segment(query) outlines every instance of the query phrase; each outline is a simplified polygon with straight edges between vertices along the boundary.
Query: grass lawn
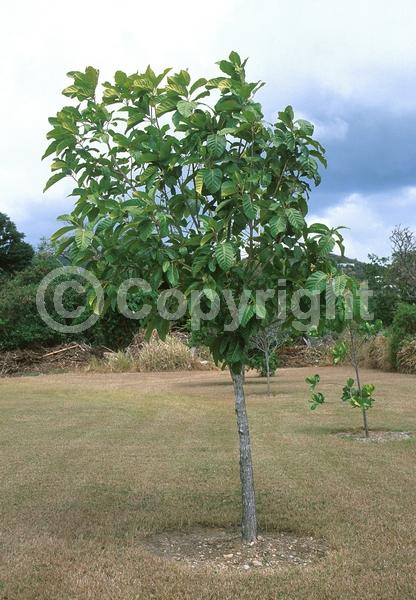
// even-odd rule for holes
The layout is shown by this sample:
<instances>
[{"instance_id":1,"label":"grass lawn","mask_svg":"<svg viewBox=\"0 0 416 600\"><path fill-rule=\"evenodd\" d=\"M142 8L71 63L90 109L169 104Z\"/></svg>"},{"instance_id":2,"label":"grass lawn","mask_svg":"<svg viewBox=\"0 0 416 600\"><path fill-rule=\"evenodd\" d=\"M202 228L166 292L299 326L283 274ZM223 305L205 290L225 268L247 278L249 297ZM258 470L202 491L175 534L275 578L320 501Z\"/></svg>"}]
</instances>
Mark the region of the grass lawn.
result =
<instances>
[{"instance_id":1,"label":"grass lawn","mask_svg":"<svg viewBox=\"0 0 416 600\"><path fill-rule=\"evenodd\" d=\"M274 397L266 398L264 380L249 377L246 385L253 447L260 530L292 532L324 539L331 549L326 558L308 567L288 566L268 576L257 572L219 574L207 569L200 571L152 555L139 544L142 534L201 526L238 527L240 512L238 445L231 387L227 373L205 372L154 374L70 374L0 380L0 475L1 481L0 598L60 600L109 599L218 600L338 599L416 599L416 439L369 444L338 438L332 432L361 426L361 413L339 402L340 389L351 370L344 368L322 368L322 390L328 395L328 404L311 413L307 404L308 393L304 377L315 369L282 369L273 381ZM363 381L377 383L377 402L369 414L370 428L416 430L416 377L364 371Z\"/></svg>"}]
</instances>

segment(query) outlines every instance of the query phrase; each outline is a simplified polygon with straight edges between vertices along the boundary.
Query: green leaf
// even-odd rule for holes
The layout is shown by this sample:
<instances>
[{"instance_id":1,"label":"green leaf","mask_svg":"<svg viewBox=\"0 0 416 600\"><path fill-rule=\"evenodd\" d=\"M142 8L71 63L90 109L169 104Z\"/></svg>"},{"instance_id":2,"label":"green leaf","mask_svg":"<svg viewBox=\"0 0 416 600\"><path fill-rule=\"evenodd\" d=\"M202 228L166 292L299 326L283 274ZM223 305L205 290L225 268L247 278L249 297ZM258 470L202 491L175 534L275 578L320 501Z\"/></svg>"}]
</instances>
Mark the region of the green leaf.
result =
<instances>
[{"instance_id":1,"label":"green leaf","mask_svg":"<svg viewBox=\"0 0 416 600\"><path fill-rule=\"evenodd\" d=\"M73 225L69 225L59 229L52 234L50 238L52 242L54 242L60 237L66 233L73 230L76 227Z\"/></svg>"},{"instance_id":2,"label":"green leaf","mask_svg":"<svg viewBox=\"0 0 416 600\"><path fill-rule=\"evenodd\" d=\"M236 193L237 189L235 183L231 181L226 181L222 183L221 190L221 195L222 197L226 197L235 193Z\"/></svg>"},{"instance_id":3,"label":"green leaf","mask_svg":"<svg viewBox=\"0 0 416 600\"><path fill-rule=\"evenodd\" d=\"M312 390L314 390L316 386L320 381L320 377L319 374L314 374L316 375L306 377L305 381L310 385Z\"/></svg>"},{"instance_id":4,"label":"green leaf","mask_svg":"<svg viewBox=\"0 0 416 600\"><path fill-rule=\"evenodd\" d=\"M177 266L175 264L171 263L168 268L166 273L169 282L172 287L176 287L179 281L179 274Z\"/></svg>"},{"instance_id":5,"label":"green leaf","mask_svg":"<svg viewBox=\"0 0 416 600\"><path fill-rule=\"evenodd\" d=\"M198 171L195 176L195 188L197 193L200 194L202 193L203 184L204 182L204 178L203 171Z\"/></svg>"},{"instance_id":6,"label":"green leaf","mask_svg":"<svg viewBox=\"0 0 416 600\"><path fill-rule=\"evenodd\" d=\"M328 226L324 224L320 223L315 223L308 227L308 232L311 233L316 233L326 235L330 230Z\"/></svg>"},{"instance_id":7,"label":"green leaf","mask_svg":"<svg viewBox=\"0 0 416 600\"><path fill-rule=\"evenodd\" d=\"M257 214L257 210L248 194L244 194L243 196L242 203L244 213L248 219L252 220L256 218Z\"/></svg>"},{"instance_id":8,"label":"green leaf","mask_svg":"<svg viewBox=\"0 0 416 600\"><path fill-rule=\"evenodd\" d=\"M236 51L231 51L229 55L229 59L232 64L239 66L241 66L241 59L239 55Z\"/></svg>"},{"instance_id":9,"label":"green leaf","mask_svg":"<svg viewBox=\"0 0 416 600\"><path fill-rule=\"evenodd\" d=\"M173 110L177 107L178 100L178 96L175 94L168 94L162 98L156 108L156 115L161 116Z\"/></svg>"},{"instance_id":10,"label":"green leaf","mask_svg":"<svg viewBox=\"0 0 416 600\"><path fill-rule=\"evenodd\" d=\"M316 271L309 276L305 283L305 288L312 291L322 291L326 288L327 274L320 271Z\"/></svg>"},{"instance_id":11,"label":"green leaf","mask_svg":"<svg viewBox=\"0 0 416 600\"><path fill-rule=\"evenodd\" d=\"M78 247L83 250L89 247L92 243L94 236L94 232L90 230L83 229L79 228L75 233L75 242Z\"/></svg>"},{"instance_id":12,"label":"green leaf","mask_svg":"<svg viewBox=\"0 0 416 600\"><path fill-rule=\"evenodd\" d=\"M66 177L66 173L57 173L55 174L49 178L43 190L43 193L53 185L65 177Z\"/></svg>"},{"instance_id":13,"label":"green leaf","mask_svg":"<svg viewBox=\"0 0 416 600\"><path fill-rule=\"evenodd\" d=\"M181 115L185 117L186 118L190 116L197 106L195 102L183 100L180 100L177 104L177 109Z\"/></svg>"},{"instance_id":14,"label":"green leaf","mask_svg":"<svg viewBox=\"0 0 416 600\"><path fill-rule=\"evenodd\" d=\"M153 233L154 227L154 223L149 219L148 219L141 222L139 228L139 235L140 239L145 240Z\"/></svg>"},{"instance_id":15,"label":"green leaf","mask_svg":"<svg viewBox=\"0 0 416 600\"><path fill-rule=\"evenodd\" d=\"M308 136L313 135L314 129L314 125L308 121L303 119L298 119L295 123L299 126L299 130L303 133Z\"/></svg>"},{"instance_id":16,"label":"green leaf","mask_svg":"<svg viewBox=\"0 0 416 600\"><path fill-rule=\"evenodd\" d=\"M336 276L333 281L333 287L334 291L337 296L342 296L345 290L347 283L348 279L346 275L342 274L337 276Z\"/></svg>"},{"instance_id":17,"label":"green leaf","mask_svg":"<svg viewBox=\"0 0 416 600\"><path fill-rule=\"evenodd\" d=\"M170 328L170 322L167 320L160 318L156 320L156 329L161 340L165 340Z\"/></svg>"},{"instance_id":18,"label":"green leaf","mask_svg":"<svg viewBox=\"0 0 416 600\"><path fill-rule=\"evenodd\" d=\"M200 78L194 82L190 88L189 92L191 94L198 89L203 86L207 83L207 80L204 78Z\"/></svg>"},{"instance_id":19,"label":"green leaf","mask_svg":"<svg viewBox=\"0 0 416 600\"><path fill-rule=\"evenodd\" d=\"M326 235L319 240L318 245L320 250L319 251L320 256L325 256L329 254L333 249L335 245L335 241L330 234Z\"/></svg>"},{"instance_id":20,"label":"green leaf","mask_svg":"<svg viewBox=\"0 0 416 600\"><path fill-rule=\"evenodd\" d=\"M286 125L290 127L292 124L294 116L293 108L290 105L286 107L284 111L278 113L278 115L281 121Z\"/></svg>"},{"instance_id":21,"label":"green leaf","mask_svg":"<svg viewBox=\"0 0 416 600\"><path fill-rule=\"evenodd\" d=\"M235 75L235 70L233 64L225 60L222 60L218 62L221 71L232 77Z\"/></svg>"},{"instance_id":22,"label":"green leaf","mask_svg":"<svg viewBox=\"0 0 416 600\"><path fill-rule=\"evenodd\" d=\"M218 244L215 249L215 256L217 260L218 264L223 271L227 271L234 265L235 261L235 253L233 245L229 241L225 241Z\"/></svg>"},{"instance_id":23,"label":"green leaf","mask_svg":"<svg viewBox=\"0 0 416 600\"><path fill-rule=\"evenodd\" d=\"M214 158L220 158L224 152L226 145L226 138L217 134L212 134L207 137L207 146L209 154Z\"/></svg>"},{"instance_id":24,"label":"green leaf","mask_svg":"<svg viewBox=\"0 0 416 600\"><path fill-rule=\"evenodd\" d=\"M225 97L224 99L220 99L215 106L215 110L218 112L229 112L236 111L240 110L241 106L241 105L236 99L230 98Z\"/></svg>"},{"instance_id":25,"label":"green leaf","mask_svg":"<svg viewBox=\"0 0 416 600\"><path fill-rule=\"evenodd\" d=\"M53 140L49 145L42 157L42 160L55 152L56 149L58 144L58 140Z\"/></svg>"},{"instance_id":26,"label":"green leaf","mask_svg":"<svg viewBox=\"0 0 416 600\"><path fill-rule=\"evenodd\" d=\"M302 229L305 225L305 221L303 216L301 212L298 210L294 208L289 208L285 211L289 222L292 226L293 228L298 230Z\"/></svg>"},{"instance_id":27,"label":"green leaf","mask_svg":"<svg viewBox=\"0 0 416 600\"><path fill-rule=\"evenodd\" d=\"M253 304L248 304L245 308L243 312L240 316L240 322L243 327L245 327L249 321L255 314L255 308Z\"/></svg>"},{"instance_id":28,"label":"green leaf","mask_svg":"<svg viewBox=\"0 0 416 600\"><path fill-rule=\"evenodd\" d=\"M195 256L192 263L192 274L194 277L206 266L209 259L209 256L206 254L201 254Z\"/></svg>"},{"instance_id":29,"label":"green leaf","mask_svg":"<svg viewBox=\"0 0 416 600\"><path fill-rule=\"evenodd\" d=\"M261 319L265 319L267 315L267 310L265 305L264 302L259 302L255 304L255 312L258 318Z\"/></svg>"},{"instance_id":30,"label":"green leaf","mask_svg":"<svg viewBox=\"0 0 416 600\"><path fill-rule=\"evenodd\" d=\"M205 287L204 286L203 292L206 297L212 302L214 302L217 297L217 294L215 290L211 288Z\"/></svg>"},{"instance_id":31,"label":"green leaf","mask_svg":"<svg viewBox=\"0 0 416 600\"><path fill-rule=\"evenodd\" d=\"M282 215L273 215L273 216L270 220L270 229L273 236L275 237L280 233L282 233L286 231L287 223L286 218Z\"/></svg>"},{"instance_id":32,"label":"green leaf","mask_svg":"<svg viewBox=\"0 0 416 600\"><path fill-rule=\"evenodd\" d=\"M203 181L208 191L213 194L217 192L221 188L222 178L222 173L220 169L216 168L212 169L203 169Z\"/></svg>"}]
</instances>

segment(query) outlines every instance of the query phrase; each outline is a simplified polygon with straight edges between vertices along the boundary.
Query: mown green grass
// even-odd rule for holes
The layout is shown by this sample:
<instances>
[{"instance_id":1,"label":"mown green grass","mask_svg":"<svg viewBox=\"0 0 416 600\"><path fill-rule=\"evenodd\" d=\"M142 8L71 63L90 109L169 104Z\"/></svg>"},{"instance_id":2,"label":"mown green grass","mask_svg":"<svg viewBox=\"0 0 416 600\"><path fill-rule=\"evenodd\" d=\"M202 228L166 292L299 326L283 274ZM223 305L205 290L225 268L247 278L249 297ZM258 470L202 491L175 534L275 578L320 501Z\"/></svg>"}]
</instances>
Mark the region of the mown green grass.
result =
<instances>
[{"instance_id":1,"label":"mown green grass","mask_svg":"<svg viewBox=\"0 0 416 600\"><path fill-rule=\"evenodd\" d=\"M231 387L226 373L100 374L43 376L0 380L0 469L1 485L0 598L15 599L216 599L323 599L327 598L408 599L416 597L416 526L414 516L416 439L372 445L337 438L332 432L361 426L360 413L340 403L339 390L350 371L344 368L320 369L328 404L310 413L304 376L312 370L283 369L273 381L274 397L266 397L264 381L248 377L247 390L251 425L260 528L306 534L325 539L332 549L327 557L309 568L289 566L269 576L258 573L219 575L207 569L198 572L149 554L139 545L142 534L202 526L238 527L240 512L238 449ZM415 377L365 371L363 380L377 383L377 401L370 414L370 427L416 431Z\"/></svg>"}]
</instances>

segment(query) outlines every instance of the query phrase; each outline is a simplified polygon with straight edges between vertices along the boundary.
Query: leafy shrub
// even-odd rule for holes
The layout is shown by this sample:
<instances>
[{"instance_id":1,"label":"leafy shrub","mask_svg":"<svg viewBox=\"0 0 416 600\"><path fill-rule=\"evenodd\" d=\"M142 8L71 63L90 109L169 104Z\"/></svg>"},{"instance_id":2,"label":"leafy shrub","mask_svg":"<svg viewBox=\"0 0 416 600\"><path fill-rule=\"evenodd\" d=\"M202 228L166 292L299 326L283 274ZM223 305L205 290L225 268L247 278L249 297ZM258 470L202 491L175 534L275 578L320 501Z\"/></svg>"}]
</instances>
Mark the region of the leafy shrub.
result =
<instances>
[{"instance_id":1,"label":"leafy shrub","mask_svg":"<svg viewBox=\"0 0 416 600\"><path fill-rule=\"evenodd\" d=\"M397 354L397 368L399 372L409 374L416 374L416 338L414 338L406 341L402 344Z\"/></svg>"},{"instance_id":2,"label":"leafy shrub","mask_svg":"<svg viewBox=\"0 0 416 600\"><path fill-rule=\"evenodd\" d=\"M0 350L7 350L27 346L34 343L53 344L63 340L63 335L49 328L42 320L38 313L36 305L36 293L39 282L53 269L59 265L55 259L48 257L42 257L13 277L10 277L2 283L0 290ZM48 310L51 304L52 297L50 293L46 299Z\"/></svg>"},{"instance_id":3,"label":"leafy shrub","mask_svg":"<svg viewBox=\"0 0 416 600\"><path fill-rule=\"evenodd\" d=\"M61 262L49 253L38 253L30 265L12 277L2 278L0 285L0 350L9 350L36 345L52 345L72 341L84 341L94 345L102 345L114 348L125 347L137 330L137 322L115 312L109 311L88 330L79 334L64 334L51 329L41 318L36 307L36 295L39 283L51 270L62 266ZM48 288L45 299L48 312L56 321L64 324L65 320L58 316L53 307L53 295L55 287L60 281L56 279L53 284ZM68 290L64 296L65 309L72 310L84 301L74 290ZM78 320L83 321L91 314L91 309L87 306L86 311Z\"/></svg>"},{"instance_id":4,"label":"leafy shrub","mask_svg":"<svg viewBox=\"0 0 416 600\"><path fill-rule=\"evenodd\" d=\"M263 352L256 350L251 350L249 357L247 367L257 370L258 374L262 377L267 377L267 371L265 354ZM270 372L270 376L274 375L279 365L279 361L276 351L270 354L269 364Z\"/></svg>"},{"instance_id":5,"label":"leafy shrub","mask_svg":"<svg viewBox=\"0 0 416 600\"><path fill-rule=\"evenodd\" d=\"M401 346L406 341L416 335L416 304L411 304L401 303L396 311L391 328L391 358L393 367L397 367L397 356Z\"/></svg>"}]
</instances>

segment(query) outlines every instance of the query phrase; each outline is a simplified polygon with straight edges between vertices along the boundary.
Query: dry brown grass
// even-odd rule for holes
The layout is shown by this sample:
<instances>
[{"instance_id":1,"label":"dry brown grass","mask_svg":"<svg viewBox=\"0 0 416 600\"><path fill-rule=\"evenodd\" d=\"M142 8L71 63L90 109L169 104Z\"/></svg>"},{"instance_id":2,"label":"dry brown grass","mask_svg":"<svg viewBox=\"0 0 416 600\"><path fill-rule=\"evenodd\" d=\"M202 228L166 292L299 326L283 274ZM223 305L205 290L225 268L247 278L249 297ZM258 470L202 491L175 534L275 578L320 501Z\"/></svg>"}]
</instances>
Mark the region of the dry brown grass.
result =
<instances>
[{"instance_id":1,"label":"dry brown grass","mask_svg":"<svg viewBox=\"0 0 416 600\"><path fill-rule=\"evenodd\" d=\"M368 341L364 342L360 348L360 363L363 367L385 371L391 371L392 369L391 357L390 338L380 334Z\"/></svg>"},{"instance_id":2,"label":"dry brown grass","mask_svg":"<svg viewBox=\"0 0 416 600\"><path fill-rule=\"evenodd\" d=\"M85 369L88 372L99 372L103 373L108 372L121 373L138 371L136 363L132 356L127 351L120 350L120 351L108 354L107 358L97 358L93 357Z\"/></svg>"},{"instance_id":3,"label":"dry brown grass","mask_svg":"<svg viewBox=\"0 0 416 600\"><path fill-rule=\"evenodd\" d=\"M416 338L405 341L403 344L402 344L397 354L397 370L402 373L412 374L416 374Z\"/></svg>"},{"instance_id":4,"label":"dry brown grass","mask_svg":"<svg viewBox=\"0 0 416 600\"><path fill-rule=\"evenodd\" d=\"M247 389L252 431L260 527L264 531L286 531L326 540L332 549L326 558L309 567L288 566L271 575L236 573L219 575L209 570L196 571L148 553L140 544L142 534L204 526L237 527L240 513L237 438L235 428L232 392L226 372L195 372L160 374L72 374L0 380L1 500L0 597L9 600L148 600L237 600L415 599L416 527L414 512L416 440L364 445L341 439L330 433L360 426L360 414L338 401L340 384L350 373L349 368L319 368L329 403L313 413L307 407L307 391L303 379L312 369L281 369L273 384L275 395L267 399L263 380L248 376ZM369 414L372 428L416 430L414 403L415 377L377 372L377 403ZM363 372L364 381L374 381L374 372Z\"/></svg>"},{"instance_id":5,"label":"dry brown grass","mask_svg":"<svg viewBox=\"0 0 416 600\"><path fill-rule=\"evenodd\" d=\"M168 336L163 341L158 338L152 338L143 345L137 357L137 362L138 370L144 372L185 370L193 368L194 358L189 347L180 340L172 336Z\"/></svg>"},{"instance_id":6,"label":"dry brown grass","mask_svg":"<svg viewBox=\"0 0 416 600\"><path fill-rule=\"evenodd\" d=\"M197 370L210 370L215 368L211 354L206 347L197 348L194 353L180 338L173 336L168 336L162 341L156 335L147 342L142 341L139 347L133 345L125 350L110 354L102 358L93 357L85 369L87 372L106 373L112 372L116 373L129 372L155 372Z\"/></svg>"}]
</instances>

